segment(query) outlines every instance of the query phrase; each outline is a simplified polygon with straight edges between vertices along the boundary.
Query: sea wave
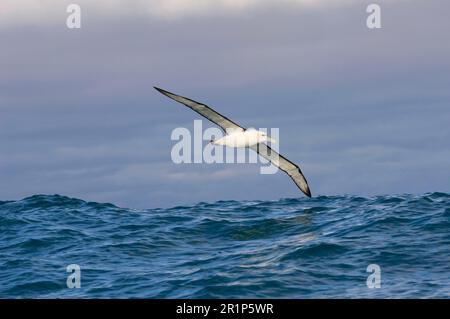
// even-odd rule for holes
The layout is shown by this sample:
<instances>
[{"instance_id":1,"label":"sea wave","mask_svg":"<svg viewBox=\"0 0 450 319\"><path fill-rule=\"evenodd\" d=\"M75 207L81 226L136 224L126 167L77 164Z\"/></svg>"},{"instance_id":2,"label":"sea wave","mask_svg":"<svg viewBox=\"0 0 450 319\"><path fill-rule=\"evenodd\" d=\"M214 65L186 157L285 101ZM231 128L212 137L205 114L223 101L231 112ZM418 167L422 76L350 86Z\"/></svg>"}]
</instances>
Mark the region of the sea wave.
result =
<instances>
[{"instance_id":1,"label":"sea wave","mask_svg":"<svg viewBox=\"0 0 450 319\"><path fill-rule=\"evenodd\" d=\"M267 298L411 298L450 297L450 194L436 192L419 195L400 195L365 197L357 196L321 196L313 198L287 198L274 201L222 201L162 209L135 210L118 207L112 204L90 202L58 195L36 195L16 201L0 201L0 298L72 298L76 297L93 298ZM81 270L81 288L68 289L66 266L77 263ZM368 288L366 281L370 273L366 269L371 263L380 266L381 288Z\"/></svg>"}]
</instances>

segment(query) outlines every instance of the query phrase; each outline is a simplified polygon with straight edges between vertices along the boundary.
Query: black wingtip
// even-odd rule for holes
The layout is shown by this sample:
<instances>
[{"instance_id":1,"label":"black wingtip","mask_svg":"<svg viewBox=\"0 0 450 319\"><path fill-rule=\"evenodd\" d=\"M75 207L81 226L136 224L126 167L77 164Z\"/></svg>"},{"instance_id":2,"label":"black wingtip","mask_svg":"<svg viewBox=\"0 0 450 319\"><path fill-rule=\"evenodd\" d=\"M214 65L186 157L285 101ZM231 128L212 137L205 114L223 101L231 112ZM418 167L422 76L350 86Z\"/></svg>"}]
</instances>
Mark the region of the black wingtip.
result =
<instances>
[{"instance_id":1,"label":"black wingtip","mask_svg":"<svg viewBox=\"0 0 450 319\"><path fill-rule=\"evenodd\" d=\"M305 195L310 198L312 197L311 191L310 190L308 186L307 188L304 192Z\"/></svg>"},{"instance_id":2,"label":"black wingtip","mask_svg":"<svg viewBox=\"0 0 450 319\"><path fill-rule=\"evenodd\" d=\"M159 88L155 86L154 85L154 89L155 89L162 94L168 97L173 98L172 96L176 95L172 93L163 89Z\"/></svg>"}]
</instances>

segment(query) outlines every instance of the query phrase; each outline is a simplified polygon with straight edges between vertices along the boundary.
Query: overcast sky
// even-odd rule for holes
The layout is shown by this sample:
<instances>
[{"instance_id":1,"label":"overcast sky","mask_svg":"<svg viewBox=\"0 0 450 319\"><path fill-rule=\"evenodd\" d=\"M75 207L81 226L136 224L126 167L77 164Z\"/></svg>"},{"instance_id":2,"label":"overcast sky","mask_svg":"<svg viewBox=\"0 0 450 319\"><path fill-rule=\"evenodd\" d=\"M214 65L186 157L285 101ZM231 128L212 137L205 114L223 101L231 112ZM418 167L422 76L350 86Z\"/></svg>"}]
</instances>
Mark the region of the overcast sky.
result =
<instances>
[{"instance_id":1,"label":"overcast sky","mask_svg":"<svg viewBox=\"0 0 450 319\"><path fill-rule=\"evenodd\" d=\"M382 10L382 29L371 30L366 27L366 7L372 1L278 0L225 0L95 1L78 1L82 10L82 29L68 29L66 7L75 1L1 1L0 12L0 200L17 199L34 194L59 194L135 208L167 207L204 201L235 199L272 199L303 196L286 174L280 172L275 175L259 175L259 164L173 164L170 155L174 142L169 137L175 127L193 128L193 121L201 117L153 90L155 85L205 103L246 127L280 128L280 152L302 167L314 195L356 194L365 195L450 191L450 55L448 1L393 0L378 1ZM203 127L213 126L205 120Z\"/></svg>"}]
</instances>

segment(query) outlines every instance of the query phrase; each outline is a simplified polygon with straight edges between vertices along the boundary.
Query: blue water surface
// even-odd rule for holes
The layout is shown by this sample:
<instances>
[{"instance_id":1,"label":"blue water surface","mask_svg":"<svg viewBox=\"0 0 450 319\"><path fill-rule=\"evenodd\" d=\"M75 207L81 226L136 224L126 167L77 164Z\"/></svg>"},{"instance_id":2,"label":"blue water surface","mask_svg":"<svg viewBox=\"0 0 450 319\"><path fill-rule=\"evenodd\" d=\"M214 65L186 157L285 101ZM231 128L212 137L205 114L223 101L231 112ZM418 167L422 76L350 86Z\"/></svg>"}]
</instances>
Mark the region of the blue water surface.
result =
<instances>
[{"instance_id":1,"label":"blue water surface","mask_svg":"<svg viewBox=\"0 0 450 319\"><path fill-rule=\"evenodd\" d=\"M37 195L16 201L0 201L0 298L7 298L298 298L450 298L450 195L445 193L429 193L422 195L378 196L369 198L353 196L322 196L314 198L284 199L273 201L223 201L162 209L133 210L56 195ZM77 263L81 270L81 288L68 289L66 266ZM369 288L366 281L370 274L366 269L371 263L380 266L381 288Z\"/></svg>"}]
</instances>

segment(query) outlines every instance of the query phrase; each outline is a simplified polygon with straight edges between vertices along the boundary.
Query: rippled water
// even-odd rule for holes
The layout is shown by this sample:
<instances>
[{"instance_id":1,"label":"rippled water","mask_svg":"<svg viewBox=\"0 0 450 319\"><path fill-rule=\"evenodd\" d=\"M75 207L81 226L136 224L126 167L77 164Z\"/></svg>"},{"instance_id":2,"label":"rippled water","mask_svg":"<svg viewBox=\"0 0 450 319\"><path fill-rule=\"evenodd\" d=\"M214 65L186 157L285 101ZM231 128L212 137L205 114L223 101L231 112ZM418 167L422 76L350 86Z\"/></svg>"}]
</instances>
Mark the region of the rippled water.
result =
<instances>
[{"instance_id":1,"label":"rippled water","mask_svg":"<svg viewBox=\"0 0 450 319\"><path fill-rule=\"evenodd\" d=\"M0 298L98 297L141 298L207 298L226 297L319 298L360 297L369 298L450 297L450 194L433 193L419 196L408 195L371 197L338 196L264 201L222 201L166 209L132 210L55 195L51 196L37 195L17 201L0 201ZM66 283L67 275L66 268L68 264L78 264L81 269L81 289L68 289ZM368 264L378 264L381 270L381 288L369 289L366 284Z\"/></svg>"}]
</instances>

